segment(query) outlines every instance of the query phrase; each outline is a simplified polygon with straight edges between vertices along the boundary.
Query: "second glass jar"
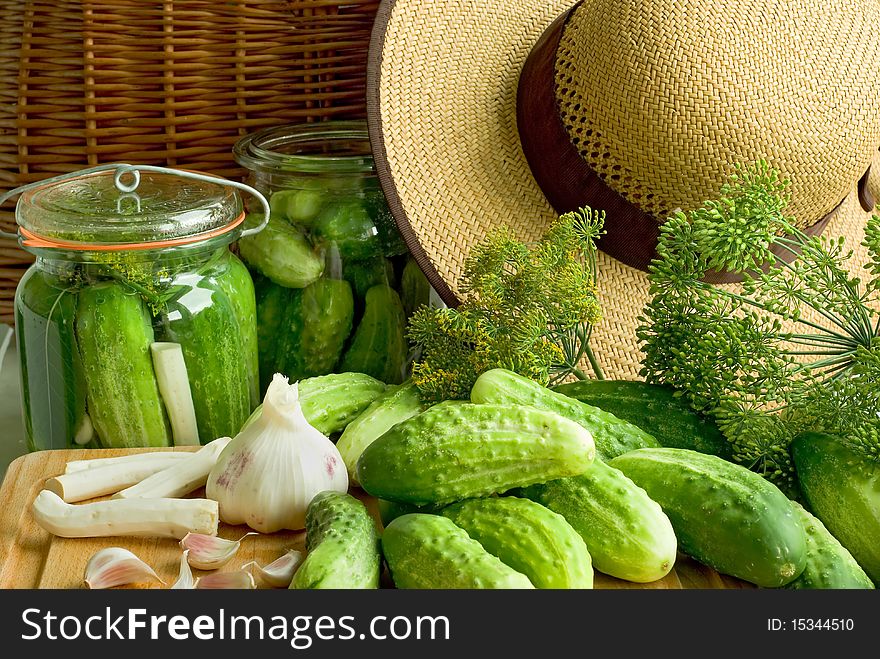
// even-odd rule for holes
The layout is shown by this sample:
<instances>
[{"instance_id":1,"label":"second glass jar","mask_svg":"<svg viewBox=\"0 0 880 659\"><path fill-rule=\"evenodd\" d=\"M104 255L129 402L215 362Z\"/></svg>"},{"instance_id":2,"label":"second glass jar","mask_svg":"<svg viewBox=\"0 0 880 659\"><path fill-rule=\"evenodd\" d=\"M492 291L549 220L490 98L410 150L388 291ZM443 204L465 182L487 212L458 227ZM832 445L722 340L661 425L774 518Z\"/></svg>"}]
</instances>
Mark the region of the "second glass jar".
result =
<instances>
[{"instance_id":1,"label":"second glass jar","mask_svg":"<svg viewBox=\"0 0 880 659\"><path fill-rule=\"evenodd\" d=\"M255 279L261 390L265 390L274 373L279 372L294 380L337 372L362 372L388 384L400 384L408 375L411 359L405 334L407 320L418 307L429 304L431 288L398 233L375 174L366 127L363 122L334 122L273 127L244 137L234 147L235 160L249 170L247 182L269 198L272 213L266 230L239 241L239 252ZM247 223L256 224L263 218L252 212Z\"/></svg>"}]
</instances>

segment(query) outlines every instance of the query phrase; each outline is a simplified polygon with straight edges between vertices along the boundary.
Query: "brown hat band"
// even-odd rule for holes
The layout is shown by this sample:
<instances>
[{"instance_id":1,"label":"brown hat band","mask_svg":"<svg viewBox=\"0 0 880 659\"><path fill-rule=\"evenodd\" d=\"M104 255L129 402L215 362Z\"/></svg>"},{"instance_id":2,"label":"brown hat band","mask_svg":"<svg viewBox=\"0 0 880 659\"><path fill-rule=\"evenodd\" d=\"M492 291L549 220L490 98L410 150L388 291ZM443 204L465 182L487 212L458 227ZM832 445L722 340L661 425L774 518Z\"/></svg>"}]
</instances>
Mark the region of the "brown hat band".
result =
<instances>
[{"instance_id":1,"label":"brown hat band","mask_svg":"<svg viewBox=\"0 0 880 659\"><path fill-rule=\"evenodd\" d=\"M656 256L656 246L659 236L660 220L640 209L605 183L583 158L571 141L562 120L555 93L555 69L558 48L568 20L580 2L560 16L546 29L529 54L520 76L517 92L517 123L521 144L533 176L549 202L558 213L565 213L586 205L607 212L605 234L597 243L601 250L629 266L645 271ZM809 235L820 235L843 204L842 200L833 210L804 231ZM714 284L740 281L742 277L728 273L710 273L706 279ZM864 207L868 201L867 182L869 176L867 172L860 186L860 198ZM794 256L787 250L777 254L788 261Z\"/></svg>"}]
</instances>

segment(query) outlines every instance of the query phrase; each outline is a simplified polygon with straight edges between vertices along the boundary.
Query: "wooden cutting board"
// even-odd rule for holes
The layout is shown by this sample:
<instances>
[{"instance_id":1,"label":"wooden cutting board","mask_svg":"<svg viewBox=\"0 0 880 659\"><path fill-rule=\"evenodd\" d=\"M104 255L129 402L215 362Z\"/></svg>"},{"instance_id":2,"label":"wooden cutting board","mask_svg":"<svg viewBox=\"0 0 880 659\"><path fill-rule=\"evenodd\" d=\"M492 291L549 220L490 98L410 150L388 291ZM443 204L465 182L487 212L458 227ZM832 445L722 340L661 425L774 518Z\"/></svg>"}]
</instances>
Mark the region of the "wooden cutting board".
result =
<instances>
[{"instance_id":1,"label":"wooden cutting board","mask_svg":"<svg viewBox=\"0 0 880 659\"><path fill-rule=\"evenodd\" d=\"M0 489L0 588L83 588L84 568L90 557L101 548L115 546L129 549L153 568L166 583L139 584L131 587L150 588L164 588L173 583L177 577L181 553L177 540L164 538L127 538L68 539L55 537L37 525L31 513L31 504L47 478L63 473L67 461L120 455L157 449L109 449L91 450L42 451L20 457L10 465ZM649 584L634 584L596 573L595 588L650 588L671 589L694 588L749 588L754 586L716 572L684 556L680 556L674 569L665 579ZM275 534L250 536L244 540L238 553L222 570L234 570L253 560L266 565L290 548L304 550L305 532L280 532ZM248 527L220 525L219 536L229 539L239 539L249 531ZM362 499L378 520L375 500L356 488L352 493ZM196 576L207 573L194 570ZM203 490L192 495L203 496ZM166 450L194 450L184 448Z\"/></svg>"}]
</instances>

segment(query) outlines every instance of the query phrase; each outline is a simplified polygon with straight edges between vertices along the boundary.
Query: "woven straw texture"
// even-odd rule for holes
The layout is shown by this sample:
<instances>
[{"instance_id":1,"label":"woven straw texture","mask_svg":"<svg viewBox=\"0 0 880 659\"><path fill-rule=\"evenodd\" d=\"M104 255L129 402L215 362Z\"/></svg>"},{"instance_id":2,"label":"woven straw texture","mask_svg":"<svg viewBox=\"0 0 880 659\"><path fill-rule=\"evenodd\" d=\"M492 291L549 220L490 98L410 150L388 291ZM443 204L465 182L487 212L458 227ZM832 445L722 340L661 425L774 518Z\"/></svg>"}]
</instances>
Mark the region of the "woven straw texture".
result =
<instances>
[{"instance_id":1,"label":"woven straw texture","mask_svg":"<svg viewBox=\"0 0 880 659\"><path fill-rule=\"evenodd\" d=\"M393 212L429 276L436 274L457 295L456 285L467 253L489 230L507 224L522 239L534 241L557 216L534 181L519 142L515 119L516 86L520 69L532 46L551 22L571 5L568 0L490 0L476 6L470 0L396 0L392 6L383 5L371 56L368 90L368 112L378 169ZM593 334L592 344L608 377L637 380L641 355L634 332L638 317L648 299L646 273L623 265L600 251L598 283L605 316ZM848 196L826 229L825 235L844 235L856 252L851 267L858 272L866 257L859 245L868 216L857 203L855 184L863 169L844 184L837 197L828 199L829 209ZM829 165L834 165L834 153L825 153ZM728 162L714 164L723 171Z\"/></svg>"},{"instance_id":2,"label":"woven straw texture","mask_svg":"<svg viewBox=\"0 0 880 659\"><path fill-rule=\"evenodd\" d=\"M0 188L7 190L27 182L105 162L121 161L186 167L235 178L243 175L231 156L231 146L241 135L264 126L326 118L363 118L366 54L378 0L349 0L343 3L327 0L166 0L105 0L94 2L60 0L0 1ZM0 241L0 322L12 322L12 301L15 285L31 258L10 241ZM0 228L14 230L10 203L0 217Z\"/></svg>"},{"instance_id":3,"label":"woven straw texture","mask_svg":"<svg viewBox=\"0 0 880 659\"><path fill-rule=\"evenodd\" d=\"M764 157L792 181L790 210L803 229L820 220L845 197L852 182L862 177L880 141L880 95L876 81L880 44L875 35L880 23L880 3L870 0L856 11L851 0L738 0L734 2L622 2L618 0L589 0L573 12L562 36L556 64L556 99L570 138L590 167L625 199L661 219L677 208L692 208L715 195L729 162L751 162Z\"/></svg>"}]
</instances>

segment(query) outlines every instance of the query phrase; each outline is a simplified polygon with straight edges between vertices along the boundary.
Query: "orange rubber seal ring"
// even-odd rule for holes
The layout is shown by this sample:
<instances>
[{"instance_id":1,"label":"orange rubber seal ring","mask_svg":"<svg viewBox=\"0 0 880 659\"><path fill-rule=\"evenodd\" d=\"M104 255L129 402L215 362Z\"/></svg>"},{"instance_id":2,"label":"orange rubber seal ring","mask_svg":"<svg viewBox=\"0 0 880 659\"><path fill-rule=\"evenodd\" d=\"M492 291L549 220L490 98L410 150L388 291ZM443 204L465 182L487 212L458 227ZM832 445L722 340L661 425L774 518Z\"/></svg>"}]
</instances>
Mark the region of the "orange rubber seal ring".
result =
<instances>
[{"instance_id":1,"label":"orange rubber seal ring","mask_svg":"<svg viewBox=\"0 0 880 659\"><path fill-rule=\"evenodd\" d=\"M138 243L98 244L82 243L60 240L39 235L19 226L19 234L23 237L22 245L27 247L61 249L65 249L77 251L116 251L149 250L159 248L180 246L199 242L225 234L235 229L244 221L246 215L243 210L240 215L228 224L206 233L174 239Z\"/></svg>"}]
</instances>

